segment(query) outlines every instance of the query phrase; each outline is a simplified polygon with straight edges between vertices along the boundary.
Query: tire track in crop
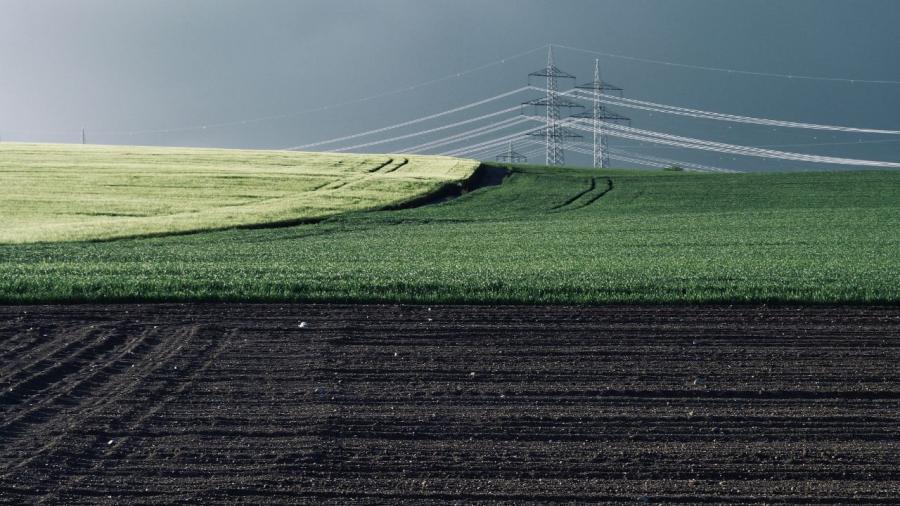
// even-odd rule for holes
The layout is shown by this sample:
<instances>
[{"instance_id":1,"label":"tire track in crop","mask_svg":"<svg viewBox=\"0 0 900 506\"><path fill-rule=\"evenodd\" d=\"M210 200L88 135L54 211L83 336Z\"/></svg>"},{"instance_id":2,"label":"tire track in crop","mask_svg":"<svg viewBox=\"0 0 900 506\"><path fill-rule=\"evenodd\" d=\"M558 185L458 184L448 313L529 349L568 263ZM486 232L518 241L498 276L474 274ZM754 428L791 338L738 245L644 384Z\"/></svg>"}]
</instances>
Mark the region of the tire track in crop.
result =
<instances>
[{"instance_id":1,"label":"tire track in crop","mask_svg":"<svg viewBox=\"0 0 900 506\"><path fill-rule=\"evenodd\" d=\"M529 307L176 304L168 305L27 308L44 318L42 330L60 343L94 324L102 335L117 330L151 345L126 370L107 376L85 396L70 397L71 407L8 437L13 446L0 450L0 502L144 504L198 503L493 502L611 502L892 504L900 490L896 471L900 462L900 312L898 308L719 306L689 307ZM49 384L43 394L65 390L65 384ZM0 308L1 317L23 308Z\"/></svg>"},{"instance_id":2,"label":"tire track in crop","mask_svg":"<svg viewBox=\"0 0 900 506\"><path fill-rule=\"evenodd\" d=\"M613 180L610 178L604 178L606 181L606 188L591 197L582 205L572 208L572 210L581 208L586 207L594 203L598 200L604 196L609 192L613 190Z\"/></svg>"},{"instance_id":3,"label":"tire track in crop","mask_svg":"<svg viewBox=\"0 0 900 506\"><path fill-rule=\"evenodd\" d=\"M384 162L373 168L368 170L368 173L375 173L380 171L394 162L394 158L389 158Z\"/></svg>"},{"instance_id":4,"label":"tire track in crop","mask_svg":"<svg viewBox=\"0 0 900 506\"><path fill-rule=\"evenodd\" d=\"M385 171L384 173L391 173L396 171L409 163L409 159L407 158L402 158L399 162L395 163L392 167Z\"/></svg>"},{"instance_id":5,"label":"tire track in crop","mask_svg":"<svg viewBox=\"0 0 900 506\"><path fill-rule=\"evenodd\" d=\"M601 178L606 183L603 185L598 185L597 178L593 176L590 180L589 187L573 196L562 203L551 208L551 211L559 212L568 211L572 211L586 207L594 203L613 189L613 184L612 179L607 177Z\"/></svg>"},{"instance_id":6,"label":"tire track in crop","mask_svg":"<svg viewBox=\"0 0 900 506\"><path fill-rule=\"evenodd\" d=\"M357 182L362 181L374 174L386 174L391 173L408 164L409 162L408 158L403 158L396 162L394 158L389 158L387 161L371 169L364 173L352 178L336 182L328 183L314 190L323 189L330 191L336 190ZM386 168L388 170L382 170Z\"/></svg>"},{"instance_id":7,"label":"tire track in crop","mask_svg":"<svg viewBox=\"0 0 900 506\"><path fill-rule=\"evenodd\" d=\"M582 191L577 193L573 196L562 203L555 206L551 207L551 210L557 210L568 206L583 196L593 191L596 187L596 178L592 177L589 180L588 188Z\"/></svg>"}]
</instances>

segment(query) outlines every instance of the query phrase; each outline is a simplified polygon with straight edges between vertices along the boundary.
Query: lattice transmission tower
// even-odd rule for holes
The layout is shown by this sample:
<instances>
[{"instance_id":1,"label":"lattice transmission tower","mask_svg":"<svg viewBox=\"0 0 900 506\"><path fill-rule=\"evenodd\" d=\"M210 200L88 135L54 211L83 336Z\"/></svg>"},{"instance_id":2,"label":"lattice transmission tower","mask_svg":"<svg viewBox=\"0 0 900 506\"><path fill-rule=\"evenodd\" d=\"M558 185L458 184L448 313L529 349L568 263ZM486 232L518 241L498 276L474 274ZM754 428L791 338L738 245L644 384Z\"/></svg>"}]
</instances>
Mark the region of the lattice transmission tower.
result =
<instances>
[{"instance_id":1,"label":"lattice transmission tower","mask_svg":"<svg viewBox=\"0 0 900 506\"><path fill-rule=\"evenodd\" d=\"M623 89L617 86L602 81L600 76L599 59L595 59L594 77L592 82L576 86L577 89L592 90L592 110L573 115L572 117L592 119L593 145L593 168L610 168L610 156L608 144L608 137L603 128L604 122L631 122L629 118L609 110L602 101L602 95L609 93L617 93L621 96Z\"/></svg>"},{"instance_id":2,"label":"lattice transmission tower","mask_svg":"<svg viewBox=\"0 0 900 506\"><path fill-rule=\"evenodd\" d=\"M512 164L519 163L527 163L527 157L519 153L513 149L513 144L511 140L508 145L508 149L507 151L496 156L496 160L500 162Z\"/></svg>"},{"instance_id":3,"label":"lattice transmission tower","mask_svg":"<svg viewBox=\"0 0 900 506\"><path fill-rule=\"evenodd\" d=\"M543 69L529 74L529 85L532 77L542 77L546 79L546 96L526 102L522 105L545 108L545 126L541 129L531 133L529 135L544 138L546 145L546 165L561 165L565 164L564 147L564 141L568 138L579 138L583 137L560 125L562 108L583 108L583 106L574 101L560 95L558 85L558 79L575 79L575 76L559 69L554 63L552 46L549 46L547 66Z\"/></svg>"}]
</instances>

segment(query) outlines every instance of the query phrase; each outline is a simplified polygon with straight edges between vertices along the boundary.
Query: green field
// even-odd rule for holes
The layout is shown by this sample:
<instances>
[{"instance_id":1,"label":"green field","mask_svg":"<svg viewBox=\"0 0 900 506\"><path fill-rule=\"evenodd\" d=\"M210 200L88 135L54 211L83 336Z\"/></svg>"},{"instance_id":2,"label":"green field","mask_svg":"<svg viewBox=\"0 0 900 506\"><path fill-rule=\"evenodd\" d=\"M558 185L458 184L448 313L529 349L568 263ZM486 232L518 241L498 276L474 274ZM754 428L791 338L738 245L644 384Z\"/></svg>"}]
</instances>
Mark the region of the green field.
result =
<instances>
[{"instance_id":1,"label":"green field","mask_svg":"<svg viewBox=\"0 0 900 506\"><path fill-rule=\"evenodd\" d=\"M0 300L7 302L162 300L194 300L581 303L809 302L814 303L900 303L900 173L874 171L744 174L569 170L519 167L501 186L483 188L446 203L399 211L360 212L337 215L320 223L268 229L242 229L116 241L0 245Z\"/></svg>"},{"instance_id":2,"label":"green field","mask_svg":"<svg viewBox=\"0 0 900 506\"><path fill-rule=\"evenodd\" d=\"M132 237L310 220L348 211L378 208L408 200L450 182L467 178L476 167L478 162L443 157L376 155L359 155L240 150L13 144L0 144L0 216L4 216L0 234L0 244Z\"/></svg>"}]
</instances>

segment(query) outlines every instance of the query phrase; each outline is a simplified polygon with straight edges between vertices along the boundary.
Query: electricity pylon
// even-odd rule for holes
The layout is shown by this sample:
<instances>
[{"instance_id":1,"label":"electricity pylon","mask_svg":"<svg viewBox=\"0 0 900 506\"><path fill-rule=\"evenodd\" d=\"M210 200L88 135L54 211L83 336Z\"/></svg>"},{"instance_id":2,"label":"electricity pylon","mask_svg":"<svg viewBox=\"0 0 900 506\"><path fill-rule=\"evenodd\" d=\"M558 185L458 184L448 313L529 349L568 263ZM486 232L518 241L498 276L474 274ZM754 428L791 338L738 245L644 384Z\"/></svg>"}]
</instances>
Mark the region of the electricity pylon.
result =
<instances>
[{"instance_id":1,"label":"electricity pylon","mask_svg":"<svg viewBox=\"0 0 900 506\"><path fill-rule=\"evenodd\" d=\"M600 76L599 59L595 59L594 77L592 82L576 86L579 89L592 90L592 110L573 115L577 118L587 118L592 120L593 146L593 168L609 168L610 160L608 144L608 138L603 128L604 122L617 122L630 121L630 119L617 113L610 111L602 101L602 95L609 92L622 94L622 88L602 81Z\"/></svg>"},{"instance_id":2,"label":"electricity pylon","mask_svg":"<svg viewBox=\"0 0 900 506\"><path fill-rule=\"evenodd\" d=\"M516 163L527 163L527 157L517 152L513 148L513 144L510 140L508 147L508 151L496 156L497 161L511 164Z\"/></svg>"},{"instance_id":3,"label":"electricity pylon","mask_svg":"<svg viewBox=\"0 0 900 506\"><path fill-rule=\"evenodd\" d=\"M547 66L543 69L529 74L529 82L532 77L541 77L546 78L546 96L541 98L525 102L524 105L528 105L545 108L545 127L528 135L544 137L546 146L546 165L563 165L565 161L563 144L566 138L581 138L581 136L562 126L560 122L562 108L584 108L576 102L560 96L558 86L558 79L575 79L575 76L559 69L554 63L552 46L549 47Z\"/></svg>"}]
</instances>

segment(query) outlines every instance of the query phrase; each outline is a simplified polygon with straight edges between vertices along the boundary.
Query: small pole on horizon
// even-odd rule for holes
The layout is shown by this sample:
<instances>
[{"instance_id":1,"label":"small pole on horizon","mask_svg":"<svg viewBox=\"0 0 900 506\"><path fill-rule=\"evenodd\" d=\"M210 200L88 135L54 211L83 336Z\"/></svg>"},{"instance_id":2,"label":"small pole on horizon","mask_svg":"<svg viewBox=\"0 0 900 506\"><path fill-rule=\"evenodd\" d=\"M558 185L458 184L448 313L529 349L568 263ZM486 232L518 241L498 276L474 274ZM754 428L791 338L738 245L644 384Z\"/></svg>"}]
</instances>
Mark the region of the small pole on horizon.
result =
<instances>
[{"instance_id":1,"label":"small pole on horizon","mask_svg":"<svg viewBox=\"0 0 900 506\"><path fill-rule=\"evenodd\" d=\"M83 126L81 129L81 144L84 145L86 144L86 138L85 129Z\"/></svg>"}]
</instances>

